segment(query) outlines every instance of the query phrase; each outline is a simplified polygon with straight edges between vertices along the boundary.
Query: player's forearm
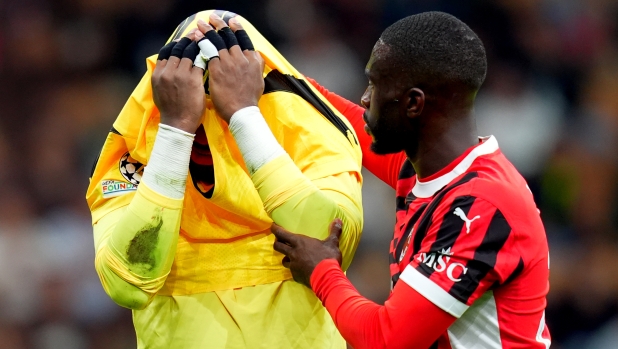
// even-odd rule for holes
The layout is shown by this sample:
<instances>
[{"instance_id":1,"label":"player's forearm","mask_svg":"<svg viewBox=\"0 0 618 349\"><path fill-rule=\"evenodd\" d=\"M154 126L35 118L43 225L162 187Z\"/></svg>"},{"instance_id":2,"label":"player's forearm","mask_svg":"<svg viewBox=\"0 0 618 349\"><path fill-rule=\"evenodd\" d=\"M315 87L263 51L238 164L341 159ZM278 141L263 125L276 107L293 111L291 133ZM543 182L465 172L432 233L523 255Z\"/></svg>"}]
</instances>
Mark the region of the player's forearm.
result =
<instances>
[{"instance_id":1,"label":"player's forearm","mask_svg":"<svg viewBox=\"0 0 618 349\"><path fill-rule=\"evenodd\" d=\"M345 276L335 260L324 260L315 268L311 277L311 286L330 314L343 337L356 349L371 348L428 348L456 319L436 306L406 284L400 283L396 286L385 305L381 306L361 296Z\"/></svg>"},{"instance_id":2,"label":"player's forearm","mask_svg":"<svg viewBox=\"0 0 618 349\"><path fill-rule=\"evenodd\" d=\"M162 286L172 264L178 237L182 204L182 200L174 200L164 197L156 198L157 194L142 183L129 206L114 211L101 218L94 227L96 255L95 266L104 289L115 302L122 306L133 309L143 309Z\"/></svg>"},{"instance_id":3,"label":"player's forearm","mask_svg":"<svg viewBox=\"0 0 618 349\"><path fill-rule=\"evenodd\" d=\"M304 175L278 143L256 107L250 114L233 115L230 124L230 131L235 138L253 181L263 202L266 211L276 223L291 231L317 238L323 238L327 236L329 223L335 218L342 219L344 229L341 240L341 247L344 259L344 269L349 265L358 244L362 230L362 212L359 179L355 174L343 173L324 178L311 180Z\"/></svg>"},{"instance_id":4,"label":"player's forearm","mask_svg":"<svg viewBox=\"0 0 618 349\"><path fill-rule=\"evenodd\" d=\"M95 267L103 288L106 293L119 305L131 309L140 310L146 307L152 299L153 295L126 281L108 264L107 259L104 255L108 252L106 247L103 247L97 251L95 262Z\"/></svg>"},{"instance_id":5,"label":"player's forearm","mask_svg":"<svg viewBox=\"0 0 618 349\"><path fill-rule=\"evenodd\" d=\"M149 189L142 183L130 205L118 212L114 211L101 219L95 226L95 237L101 235L97 240L97 248L95 265L107 293L120 305L134 309L142 309L163 285L172 265L178 237L182 207L182 200L163 197Z\"/></svg>"},{"instance_id":6,"label":"player's forearm","mask_svg":"<svg viewBox=\"0 0 618 349\"><path fill-rule=\"evenodd\" d=\"M336 260L324 260L316 267L311 277L311 287L329 312L342 336L356 349L371 348L386 348L383 334L380 327L378 314L380 306L362 297L341 271Z\"/></svg>"},{"instance_id":7,"label":"player's forearm","mask_svg":"<svg viewBox=\"0 0 618 349\"><path fill-rule=\"evenodd\" d=\"M343 173L311 181L304 176L288 156L284 155L268 163L251 177L263 202L267 212L275 222L290 231L320 239L324 239L328 234L328 227L334 218L340 218L343 223L343 229L340 241L340 247L343 257L343 267L345 271L350 264L360 239L362 228L362 211L359 184L355 175L350 173Z\"/></svg>"},{"instance_id":8,"label":"player's forearm","mask_svg":"<svg viewBox=\"0 0 618 349\"><path fill-rule=\"evenodd\" d=\"M130 204L125 209L112 212L95 224L96 265L104 287L110 296L121 305L138 309L145 306L148 301L163 285L173 263L181 220L183 200L192 140L192 136L161 125L151 156L140 185Z\"/></svg>"}]
</instances>

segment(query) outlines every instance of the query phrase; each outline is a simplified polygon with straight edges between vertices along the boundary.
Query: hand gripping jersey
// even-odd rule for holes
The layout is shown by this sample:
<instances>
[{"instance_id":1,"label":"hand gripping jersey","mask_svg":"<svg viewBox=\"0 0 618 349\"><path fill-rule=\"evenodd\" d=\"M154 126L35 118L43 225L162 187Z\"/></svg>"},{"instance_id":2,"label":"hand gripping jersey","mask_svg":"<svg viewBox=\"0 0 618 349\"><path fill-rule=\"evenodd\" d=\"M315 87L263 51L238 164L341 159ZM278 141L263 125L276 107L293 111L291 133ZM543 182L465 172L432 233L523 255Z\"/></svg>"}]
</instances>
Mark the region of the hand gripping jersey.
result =
<instances>
[{"instance_id":1,"label":"hand gripping jersey","mask_svg":"<svg viewBox=\"0 0 618 349\"><path fill-rule=\"evenodd\" d=\"M312 276L312 286L333 317L343 336L356 348L397 348L466 349L549 348L551 342L544 315L548 288L549 266L548 245L540 216L526 182L501 152L495 137L487 137L456 159L451 164L432 176L419 180L404 153L380 156L364 151L363 165L396 190L396 222L390 253L393 291L384 306L378 306L364 299L347 284L337 265L319 264ZM321 88L321 92L347 117L357 131L363 150L368 149L372 137L361 133L363 109Z\"/></svg>"},{"instance_id":2,"label":"hand gripping jersey","mask_svg":"<svg viewBox=\"0 0 618 349\"><path fill-rule=\"evenodd\" d=\"M184 200L174 200L158 194L140 182L142 170L147 166L159 124L159 113L152 99L151 76L157 56L147 58L148 70L115 121L93 170L86 198L92 213L95 237L96 267L106 292L122 305L133 309L139 348L345 348L344 343L324 308L310 290L290 280L292 275L281 264L282 256L273 250L274 237L269 230L272 220L292 231L320 238L328 236L328 224L336 217L343 218L345 228L341 241L345 269L350 264L362 230L361 185L361 152L354 132L347 122L261 35L249 22L238 16L256 48L265 59L265 91L259 102L259 108L273 133L302 175L287 171L290 165L278 158L265 165L251 177L226 123L218 117L207 94L202 124L208 143L206 147L194 144L193 151L208 152L212 155L211 174L205 176L197 164L191 163ZM207 22L211 11L204 11L190 17L179 26L171 39L179 38L195 27L198 18ZM219 12L228 21L231 13Z\"/></svg>"}]
</instances>

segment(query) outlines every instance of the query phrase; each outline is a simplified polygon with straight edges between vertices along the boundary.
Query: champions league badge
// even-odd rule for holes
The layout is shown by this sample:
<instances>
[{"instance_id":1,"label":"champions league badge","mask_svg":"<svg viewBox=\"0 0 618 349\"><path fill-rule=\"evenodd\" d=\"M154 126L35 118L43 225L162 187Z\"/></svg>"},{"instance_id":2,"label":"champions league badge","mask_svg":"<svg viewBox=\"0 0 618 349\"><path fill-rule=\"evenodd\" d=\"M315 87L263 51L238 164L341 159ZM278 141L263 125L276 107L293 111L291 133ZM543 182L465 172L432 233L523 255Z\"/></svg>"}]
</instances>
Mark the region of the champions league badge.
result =
<instances>
[{"instance_id":1,"label":"champions league badge","mask_svg":"<svg viewBox=\"0 0 618 349\"><path fill-rule=\"evenodd\" d=\"M145 166L130 156L130 155L127 151L121 158L119 162L119 170L121 174L127 182L121 180L111 179L106 179L101 182L101 190L104 198L110 198L130 193L136 191L141 180Z\"/></svg>"},{"instance_id":2,"label":"champions league badge","mask_svg":"<svg viewBox=\"0 0 618 349\"><path fill-rule=\"evenodd\" d=\"M140 183L143 173L143 171L145 166L130 156L128 152L123 155L119 162L119 168L120 172L125 179L136 186Z\"/></svg>"}]
</instances>

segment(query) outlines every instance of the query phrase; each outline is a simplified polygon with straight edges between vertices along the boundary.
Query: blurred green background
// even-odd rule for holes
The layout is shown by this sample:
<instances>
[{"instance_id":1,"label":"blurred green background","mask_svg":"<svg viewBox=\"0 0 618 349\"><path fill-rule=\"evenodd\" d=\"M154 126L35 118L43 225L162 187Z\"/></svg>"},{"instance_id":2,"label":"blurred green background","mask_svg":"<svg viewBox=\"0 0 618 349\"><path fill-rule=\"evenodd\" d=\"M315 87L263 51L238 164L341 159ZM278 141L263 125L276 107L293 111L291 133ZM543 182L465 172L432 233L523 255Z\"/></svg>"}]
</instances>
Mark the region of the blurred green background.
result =
<instances>
[{"instance_id":1,"label":"blurred green background","mask_svg":"<svg viewBox=\"0 0 618 349\"><path fill-rule=\"evenodd\" d=\"M145 57L155 54L182 20L197 11L214 8L231 10L246 17L302 72L352 101L358 101L366 85L363 69L372 47L384 28L404 16L428 10L447 11L468 23L484 41L489 59L488 79L478 97L477 110L479 135L495 134L504 152L527 179L539 206L547 230L551 256L551 288L546 318L553 338L552 348L616 349L618 341L618 0L336 0L194 1L182 0L4 0L0 2L0 349L45 348L135 348L130 312L115 305L103 292L93 267L94 254L89 212L84 198L91 167L118 112L145 71ZM388 249L394 221L394 191L366 173L364 191L365 231L349 276L363 295L381 303L389 293Z\"/></svg>"}]
</instances>

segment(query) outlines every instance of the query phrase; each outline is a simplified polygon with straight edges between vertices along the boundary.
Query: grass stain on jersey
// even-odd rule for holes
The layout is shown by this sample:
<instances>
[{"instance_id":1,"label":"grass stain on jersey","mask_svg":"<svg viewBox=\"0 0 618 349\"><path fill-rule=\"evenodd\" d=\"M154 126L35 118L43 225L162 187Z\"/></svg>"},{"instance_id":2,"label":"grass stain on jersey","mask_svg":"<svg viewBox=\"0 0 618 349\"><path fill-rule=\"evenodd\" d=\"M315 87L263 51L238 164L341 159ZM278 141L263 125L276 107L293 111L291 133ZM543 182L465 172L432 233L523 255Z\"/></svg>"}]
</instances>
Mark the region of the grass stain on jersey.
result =
<instances>
[{"instance_id":1,"label":"grass stain on jersey","mask_svg":"<svg viewBox=\"0 0 618 349\"><path fill-rule=\"evenodd\" d=\"M127 255L129 263L143 268L147 271L151 271L155 266L155 250L157 246L159 238L159 232L163 224L163 222L160 213L153 218L153 222L146 225L140 230L130 242L127 248Z\"/></svg>"}]
</instances>

